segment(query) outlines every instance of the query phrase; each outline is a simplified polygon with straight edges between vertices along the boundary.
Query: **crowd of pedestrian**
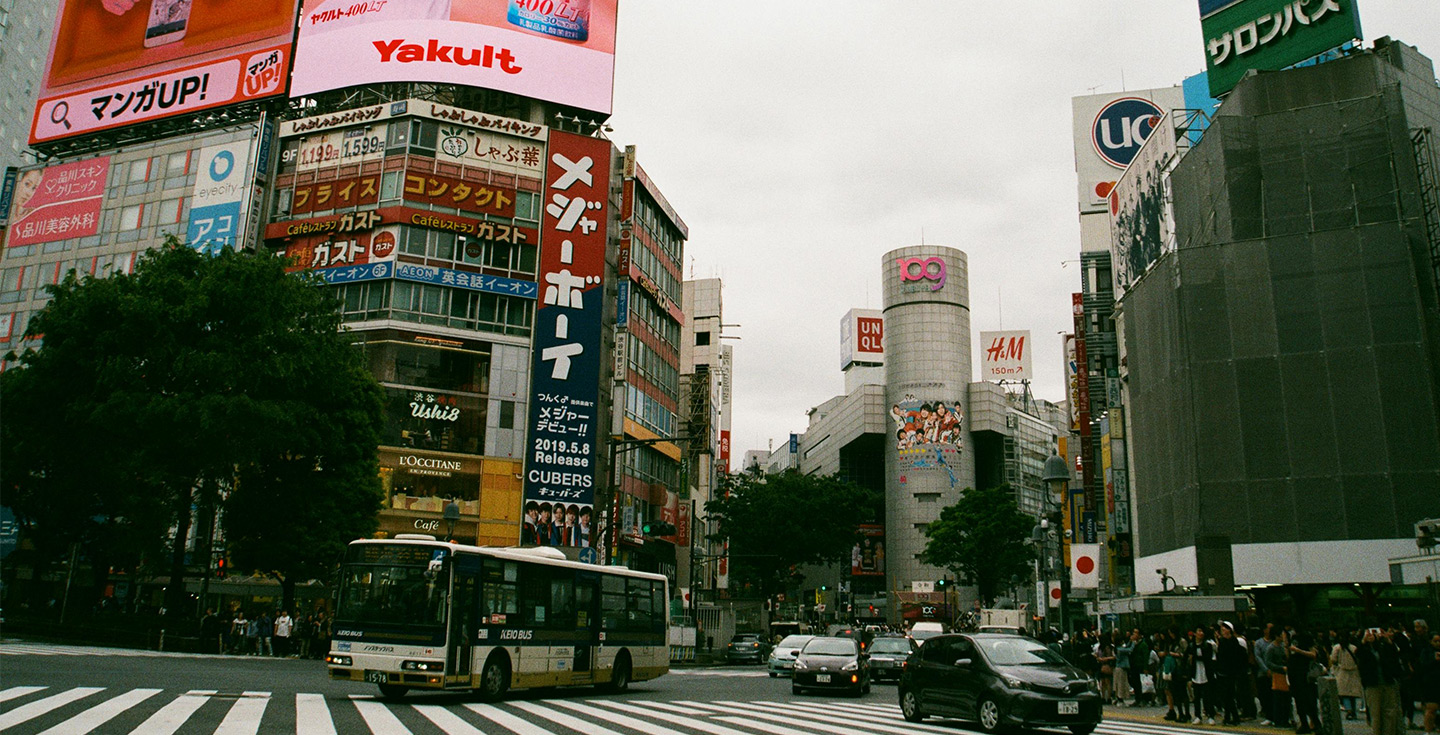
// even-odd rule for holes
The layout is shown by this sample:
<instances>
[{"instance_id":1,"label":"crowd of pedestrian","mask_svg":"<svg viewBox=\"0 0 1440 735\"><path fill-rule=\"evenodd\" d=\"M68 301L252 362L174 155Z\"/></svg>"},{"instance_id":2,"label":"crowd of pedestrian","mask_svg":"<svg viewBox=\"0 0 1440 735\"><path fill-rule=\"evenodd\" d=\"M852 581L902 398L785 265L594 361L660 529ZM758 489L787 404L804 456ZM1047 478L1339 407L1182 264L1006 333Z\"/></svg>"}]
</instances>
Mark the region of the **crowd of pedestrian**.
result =
<instances>
[{"instance_id":1,"label":"crowd of pedestrian","mask_svg":"<svg viewBox=\"0 0 1440 735\"><path fill-rule=\"evenodd\" d=\"M243 609L236 609L228 620L213 609L207 609L199 624L203 652L239 655L321 659L328 653L331 633L331 620L323 611L292 617L287 610L268 611L263 609L250 618Z\"/></svg>"},{"instance_id":2,"label":"crowd of pedestrian","mask_svg":"<svg viewBox=\"0 0 1440 735\"><path fill-rule=\"evenodd\" d=\"M1252 719L1262 725L1293 729L1299 735L1320 730L1319 684L1321 677L1334 676L1344 719L1357 721L1363 714L1375 735L1401 735L1408 729L1440 733L1440 632L1431 633L1425 620L1415 620L1408 630L1401 626L1374 627L1357 630L1306 631L1275 623L1243 631L1227 621L1188 630L1083 632L1068 641L1070 658L1099 679L1106 702L1117 706L1166 706L1165 720L1235 726Z\"/></svg>"}]
</instances>

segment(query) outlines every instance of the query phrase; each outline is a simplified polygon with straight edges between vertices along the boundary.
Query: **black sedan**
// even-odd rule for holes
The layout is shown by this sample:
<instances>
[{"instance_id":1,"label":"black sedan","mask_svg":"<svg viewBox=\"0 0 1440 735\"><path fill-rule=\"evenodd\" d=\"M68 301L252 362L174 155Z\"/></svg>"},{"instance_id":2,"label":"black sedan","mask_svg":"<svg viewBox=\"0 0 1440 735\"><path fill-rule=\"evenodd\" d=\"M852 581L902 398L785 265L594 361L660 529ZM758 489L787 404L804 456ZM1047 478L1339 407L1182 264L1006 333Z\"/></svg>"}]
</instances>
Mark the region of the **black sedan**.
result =
<instances>
[{"instance_id":1,"label":"black sedan","mask_svg":"<svg viewBox=\"0 0 1440 735\"><path fill-rule=\"evenodd\" d=\"M898 681L909 657L920 647L912 639L902 636L882 636L874 639L868 651L872 681L894 680Z\"/></svg>"},{"instance_id":2,"label":"black sedan","mask_svg":"<svg viewBox=\"0 0 1440 735\"><path fill-rule=\"evenodd\" d=\"M909 721L918 722L931 714L973 720L987 733L1018 727L1066 727L1075 735L1090 735L1102 719L1103 709L1098 683L1037 641L1017 635L977 634L937 636L926 642L903 670L898 691L902 715Z\"/></svg>"},{"instance_id":3,"label":"black sedan","mask_svg":"<svg viewBox=\"0 0 1440 735\"><path fill-rule=\"evenodd\" d=\"M728 663L746 662L757 663L763 663L768 655L770 649L769 645L760 634L750 633L735 634L727 646L726 659Z\"/></svg>"},{"instance_id":4,"label":"black sedan","mask_svg":"<svg viewBox=\"0 0 1440 735\"><path fill-rule=\"evenodd\" d=\"M868 693L870 688L870 669L867 657L855 637L815 637L802 648L792 669L792 693L798 694L807 689L839 689L848 691L856 696Z\"/></svg>"}]
</instances>

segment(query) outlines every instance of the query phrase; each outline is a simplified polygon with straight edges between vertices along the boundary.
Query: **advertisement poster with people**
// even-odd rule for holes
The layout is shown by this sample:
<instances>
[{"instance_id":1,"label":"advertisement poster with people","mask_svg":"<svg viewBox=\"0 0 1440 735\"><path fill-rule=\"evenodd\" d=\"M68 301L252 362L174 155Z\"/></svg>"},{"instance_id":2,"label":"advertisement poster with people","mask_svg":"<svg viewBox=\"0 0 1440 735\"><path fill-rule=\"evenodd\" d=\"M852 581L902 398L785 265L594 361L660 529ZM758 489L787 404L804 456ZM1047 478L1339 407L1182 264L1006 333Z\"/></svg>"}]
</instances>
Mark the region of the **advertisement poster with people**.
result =
<instances>
[{"instance_id":1,"label":"advertisement poster with people","mask_svg":"<svg viewBox=\"0 0 1440 735\"><path fill-rule=\"evenodd\" d=\"M923 400L908 394L903 400L893 405L890 412L895 425L895 435L901 472L929 469L940 469L949 473L952 485L958 481L955 471L963 442L964 410L961 401Z\"/></svg>"},{"instance_id":2,"label":"advertisement poster with people","mask_svg":"<svg viewBox=\"0 0 1440 735\"><path fill-rule=\"evenodd\" d=\"M542 502L532 500L525 503L521 539L521 546L565 546L585 548L591 547L591 536L593 509L590 505Z\"/></svg>"},{"instance_id":3,"label":"advertisement poster with people","mask_svg":"<svg viewBox=\"0 0 1440 735\"><path fill-rule=\"evenodd\" d=\"M884 527L880 525L862 525L857 528L863 538L852 548L851 569L851 576L879 576L885 574L885 556Z\"/></svg>"}]
</instances>

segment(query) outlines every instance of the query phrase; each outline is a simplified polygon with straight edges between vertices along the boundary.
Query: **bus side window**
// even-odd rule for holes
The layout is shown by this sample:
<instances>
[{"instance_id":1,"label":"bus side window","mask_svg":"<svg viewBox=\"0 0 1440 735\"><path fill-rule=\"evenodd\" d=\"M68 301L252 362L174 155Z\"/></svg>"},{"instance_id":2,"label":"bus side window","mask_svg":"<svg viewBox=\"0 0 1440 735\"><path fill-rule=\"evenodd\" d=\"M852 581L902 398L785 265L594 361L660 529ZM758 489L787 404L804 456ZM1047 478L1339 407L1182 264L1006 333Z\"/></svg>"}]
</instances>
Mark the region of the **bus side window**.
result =
<instances>
[{"instance_id":1,"label":"bus side window","mask_svg":"<svg viewBox=\"0 0 1440 735\"><path fill-rule=\"evenodd\" d=\"M518 565L513 562L504 562L499 560L487 559L484 563L482 575L483 582L482 591L482 614L488 616L500 614L512 615L519 613L518 586L515 581L518 575Z\"/></svg>"},{"instance_id":2,"label":"bus side window","mask_svg":"<svg viewBox=\"0 0 1440 735\"><path fill-rule=\"evenodd\" d=\"M524 625L528 627L544 628L548 626L550 569L536 565L527 565L523 570L521 582L521 603Z\"/></svg>"},{"instance_id":3,"label":"bus side window","mask_svg":"<svg viewBox=\"0 0 1440 735\"><path fill-rule=\"evenodd\" d=\"M628 579L628 600L626 629L639 632L649 632L653 615L651 597L651 581L640 579Z\"/></svg>"},{"instance_id":4,"label":"bus side window","mask_svg":"<svg viewBox=\"0 0 1440 735\"><path fill-rule=\"evenodd\" d=\"M565 569L555 569L550 580L550 613L549 628L559 630L573 630L575 626L575 581L573 572Z\"/></svg>"},{"instance_id":5,"label":"bus side window","mask_svg":"<svg viewBox=\"0 0 1440 735\"><path fill-rule=\"evenodd\" d=\"M602 593L601 604L602 628L607 631L617 631L625 629L626 608L625 581L624 577L606 575L602 579Z\"/></svg>"}]
</instances>

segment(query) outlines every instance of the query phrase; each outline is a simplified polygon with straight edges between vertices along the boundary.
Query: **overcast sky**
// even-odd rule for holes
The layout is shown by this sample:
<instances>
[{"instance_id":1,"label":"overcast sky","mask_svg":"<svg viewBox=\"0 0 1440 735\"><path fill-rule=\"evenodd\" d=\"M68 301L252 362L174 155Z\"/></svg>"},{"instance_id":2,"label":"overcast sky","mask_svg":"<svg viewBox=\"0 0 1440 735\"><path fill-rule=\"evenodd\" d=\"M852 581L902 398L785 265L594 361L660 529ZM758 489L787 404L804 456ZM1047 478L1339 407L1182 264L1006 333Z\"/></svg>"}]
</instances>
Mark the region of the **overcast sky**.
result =
<instances>
[{"instance_id":1,"label":"overcast sky","mask_svg":"<svg viewBox=\"0 0 1440 735\"><path fill-rule=\"evenodd\" d=\"M972 330L1031 329L1035 341L1033 390L1041 399L1064 400L1060 333L1070 330L1069 294L1079 290L1079 243L1071 116L1072 96L1176 85L1205 67L1196 0L906 0L726 1L620 0L613 126L617 145L636 144L638 160L690 227L684 276L724 279L724 320L735 340L732 459L806 429L806 410L844 391L838 346L840 318L851 308L881 308L880 257L893 248L926 243L960 248L969 258ZM1440 57L1440 4L1433 0L1357 0L1367 43L1386 34Z\"/></svg>"}]
</instances>

